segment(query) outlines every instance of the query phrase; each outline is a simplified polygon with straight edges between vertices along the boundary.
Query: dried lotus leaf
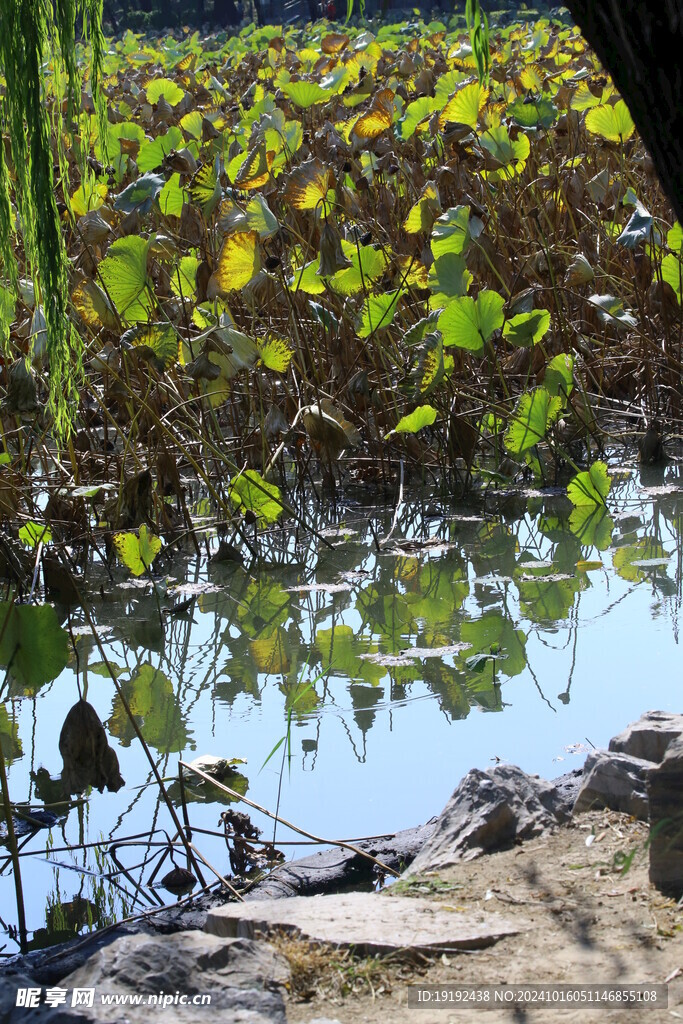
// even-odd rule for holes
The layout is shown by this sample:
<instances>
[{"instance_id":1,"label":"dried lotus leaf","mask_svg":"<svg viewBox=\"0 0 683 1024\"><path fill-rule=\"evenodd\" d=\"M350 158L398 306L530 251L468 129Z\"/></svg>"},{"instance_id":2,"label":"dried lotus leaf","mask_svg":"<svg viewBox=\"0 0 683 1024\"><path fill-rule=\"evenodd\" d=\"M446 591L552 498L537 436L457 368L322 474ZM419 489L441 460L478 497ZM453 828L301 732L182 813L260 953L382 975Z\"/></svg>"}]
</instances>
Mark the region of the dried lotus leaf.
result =
<instances>
[{"instance_id":1,"label":"dried lotus leaf","mask_svg":"<svg viewBox=\"0 0 683 1024\"><path fill-rule=\"evenodd\" d=\"M328 191L334 186L334 176L332 170L324 165L317 157L303 163L290 174L284 195L285 200L295 208L301 210L313 210L326 199Z\"/></svg>"},{"instance_id":2,"label":"dried lotus leaf","mask_svg":"<svg viewBox=\"0 0 683 1024\"><path fill-rule=\"evenodd\" d=\"M70 794L77 794L93 786L101 793L106 789L111 792L117 792L125 783L120 774L118 761L115 751L109 746L105 730L94 708L82 698L70 710L64 722L59 739L59 749L63 759L62 781L65 791Z\"/></svg>"}]
</instances>

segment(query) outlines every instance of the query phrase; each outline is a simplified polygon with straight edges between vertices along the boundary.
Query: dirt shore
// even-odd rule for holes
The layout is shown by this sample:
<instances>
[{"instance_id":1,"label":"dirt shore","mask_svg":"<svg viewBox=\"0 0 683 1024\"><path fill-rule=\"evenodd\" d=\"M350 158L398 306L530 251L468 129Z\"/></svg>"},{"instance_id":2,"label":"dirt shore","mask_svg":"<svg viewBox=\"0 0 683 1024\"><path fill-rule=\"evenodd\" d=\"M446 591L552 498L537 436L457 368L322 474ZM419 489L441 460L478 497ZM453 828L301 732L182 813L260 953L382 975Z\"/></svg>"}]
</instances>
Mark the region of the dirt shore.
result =
<instances>
[{"instance_id":1,"label":"dirt shore","mask_svg":"<svg viewBox=\"0 0 683 1024\"><path fill-rule=\"evenodd\" d=\"M519 924L520 933L481 951L443 955L430 960L361 960L326 949L311 952L303 943L282 940L280 947L293 966L293 984L287 1007L290 1024L308 1024L318 1017L350 1024L450 1024L480 1019L477 1010L407 1007L410 985L470 985L549 983L668 983L668 1008L599 1009L543 1007L493 1009L485 1013L483 1024L528 1021L538 1023L592 1019L601 1022L644 1020L656 1024L683 1019L683 915L681 906L657 892L648 881L647 826L624 815L607 811L584 814L550 834L507 851L462 864L439 875L396 882L400 892L433 898L457 912L477 908L501 913Z\"/></svg>"}]
</instances>

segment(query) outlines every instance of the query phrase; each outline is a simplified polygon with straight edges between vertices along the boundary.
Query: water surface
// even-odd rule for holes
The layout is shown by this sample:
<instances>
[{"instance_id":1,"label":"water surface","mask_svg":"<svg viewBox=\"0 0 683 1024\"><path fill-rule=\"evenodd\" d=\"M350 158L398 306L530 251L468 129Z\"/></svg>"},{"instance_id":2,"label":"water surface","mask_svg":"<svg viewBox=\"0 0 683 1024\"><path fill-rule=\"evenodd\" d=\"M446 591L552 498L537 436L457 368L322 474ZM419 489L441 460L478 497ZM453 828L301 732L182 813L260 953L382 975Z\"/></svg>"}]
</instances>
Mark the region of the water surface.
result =
<instances>
[{"instance_id":1,"label":"water surface","mask_svg":"<svg viewBox=\"0 0 683 1024\"><path fill-rule=\"evenodd\" d=\"M590 745L601 746L646 709L680 710L681 481L677 466L644 478L630 469L616 474L607 516L571 515L566 498L552 492L484 495L466 505L414 499L397 510L345 500L306 512L318 536L289 524L258 540L259 559L244 565L212 565L189 555L170 564L169 592L161 600L118 567L111 582L102 568L94 570L103 590L92 602L102 643L163 777L177 778L179 762L207 754L247 760L227 782L270 810L276 806L284 745L262 766L291 721L291 762L283 768L281 815L322 837L347 838L390 832L422 822L440 811L460 778L472 767L486 768L502 759L549 778L580 765ZM136 905L131 881L118 874L115 885L101 877L114 866L98 848L63 853L58 847L149 834L160 843L173 829L168 811L159 800L148 762L102 664L102 656L77 609L70 614L79 653L58 679L30 693L12 683L0 710L1 742L11 755L8 774L11 797L37 808L61 799L59 732L69 708L78 700L77 671L86 699L95 707L115 747L126 786L116 793L91 793L62 816L57 826L22 840L22 867L27 923L37 945L149 905L152 894ZM187 784L191 825L215 832L224 803L192 782ZM3 858L0 887L4 953L16 951L16 910L11 868ZM141 838L116 852L137 882L147 882L155 866ZM194 841L221 872L230 872L224 839L197 833ZM310 850L280 826L276 836L288 858ZM163 610L190 597L187 612L173 617ZM255 812L253 819L271 839L273 827Z\"/></svg>"}]
</instances>

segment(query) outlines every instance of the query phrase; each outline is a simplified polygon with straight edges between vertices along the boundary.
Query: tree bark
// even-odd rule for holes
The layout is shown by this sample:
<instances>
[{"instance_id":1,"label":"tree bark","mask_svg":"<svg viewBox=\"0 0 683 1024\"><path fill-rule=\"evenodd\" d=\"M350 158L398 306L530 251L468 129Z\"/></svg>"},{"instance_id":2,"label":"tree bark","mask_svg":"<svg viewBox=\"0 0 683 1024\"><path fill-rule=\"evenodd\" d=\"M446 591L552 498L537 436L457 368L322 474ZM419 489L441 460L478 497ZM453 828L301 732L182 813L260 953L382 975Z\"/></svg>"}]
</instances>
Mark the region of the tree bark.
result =
<instances>
[{"instance_id":1,"label":"tree bark","mask_svg":"<svg viewBox=\"0 0 683 1024\"><path fill-rule=\"evenodd\" d=\"M642 139L652 158L663 189L670 200L678 220L683 224L683 78L680 61L675 55L683 52L683 0L661 0L651 3L622 0L564 0L586 39L610 74L627 105Z\"/></svg>"}]
</instances>

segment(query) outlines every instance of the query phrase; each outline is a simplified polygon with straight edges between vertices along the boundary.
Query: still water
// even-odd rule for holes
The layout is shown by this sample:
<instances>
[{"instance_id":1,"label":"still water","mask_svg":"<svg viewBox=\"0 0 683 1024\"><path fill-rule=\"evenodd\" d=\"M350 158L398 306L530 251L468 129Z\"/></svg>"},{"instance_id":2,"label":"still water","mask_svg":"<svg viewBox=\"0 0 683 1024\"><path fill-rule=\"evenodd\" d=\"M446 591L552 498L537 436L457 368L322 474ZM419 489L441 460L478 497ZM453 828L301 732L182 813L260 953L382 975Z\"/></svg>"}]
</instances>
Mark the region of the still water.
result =
<instances>
[{"instance_id":1,"label":"still water","mask_svg":"<svg viewBox=\"0 0 683 1024\"><path fill-rule=\"evenodd\" d=\"M280 815L323 837L348 838L380 834L419 824L440 811L460 778L471 768L507 761L550 778L580 765L590 745L601 746L646 709L682 710L679 635L683 479L675 466L645 477L636 469L615 470L608 515L572 514L560 493L489 494L463 506L418 499L395 509L346 501L307 513L318 534L281 527L259 539L258 559L242 566L187 558L167 564L168 592L160 597L116 566L112 577L95 569L92 606L103 646L164 779L177 779L178 763L205 755L245 759L225 781L263 806L275 809L285 744L267 761L291 719L291 761L282 774ZM174 825L151 780L150 768L78 609L71 611L77 654L58 679L30 693L11 683L0 704L0 728L12 800L37 809L61 801L59 731L69 709L78 699L77 670L83 692L104 724L127 784L116 793L93 791L82 801L59 807L59 823L20 840L28 936L38 946L149 906L122 873L105 880L115 867L99 847L65 853L58 848L149 834L161 842ZM220 872L230 873L227 851L216 822L226 803L188 779L188 809L191 825L220 833L215 837L195 833L195 843ZM4 955L17 951L14 884L5 847L0 846L0 944ZM132 878L145 884L155 865L141 840L116 852ZM288 858L311 851L280 825L276 841ZM272 824L255 812L252 819L272 839ZM190 598L187 610L170 616L165 609Z\"/></svg>"}]
</instances>

